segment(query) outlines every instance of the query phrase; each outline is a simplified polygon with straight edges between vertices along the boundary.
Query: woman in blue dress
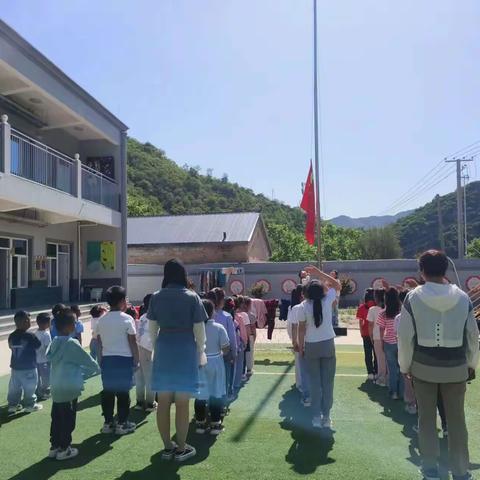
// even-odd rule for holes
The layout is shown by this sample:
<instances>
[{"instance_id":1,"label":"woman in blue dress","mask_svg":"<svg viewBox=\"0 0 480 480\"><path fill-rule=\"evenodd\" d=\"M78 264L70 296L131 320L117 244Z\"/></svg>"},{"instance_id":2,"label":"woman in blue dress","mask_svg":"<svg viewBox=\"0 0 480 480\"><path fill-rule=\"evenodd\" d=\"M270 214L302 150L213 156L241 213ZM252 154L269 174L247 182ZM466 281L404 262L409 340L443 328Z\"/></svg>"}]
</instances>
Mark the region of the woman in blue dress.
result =
<instances>
[{"instance_id":1,"label":"woman in blue dress","mask_svg":"<svg viewBox=\"0 0 480 480\"><path fill-rule=\"evenodd\" d=\"M152 374L152 390L156 392L158 397L157 418L158 428L165 447L162 453L162 459L182 462L196 455L196 449L186 443L189 424L189 400L198 392L198 365L206 365L205 346L205 322L208 318L202 303L197 294L187 288L187 275L183 264L177 260L170 260L165 265L162 289L152 296L147 314L154 346L154 354ZM170 432L170 412L172 404L175 404L176 414L175 422L177 443L172 442Z\"/></svg>"}]
</instances>

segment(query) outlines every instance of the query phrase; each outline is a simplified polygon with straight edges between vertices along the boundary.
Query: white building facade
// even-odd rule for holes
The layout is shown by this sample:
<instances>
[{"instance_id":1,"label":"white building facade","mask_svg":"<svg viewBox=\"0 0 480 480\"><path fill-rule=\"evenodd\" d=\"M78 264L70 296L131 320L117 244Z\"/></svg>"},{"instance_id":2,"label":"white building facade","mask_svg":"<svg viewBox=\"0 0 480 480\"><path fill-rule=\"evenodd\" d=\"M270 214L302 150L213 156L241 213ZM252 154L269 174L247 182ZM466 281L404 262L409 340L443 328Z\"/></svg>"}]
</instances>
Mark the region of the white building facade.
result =
<instances>
[{"instance_id":1,"label":"white building facade","mask_svg":"<svg viewBox=\"0 0 480 480\"><path fill-rule=\"evenodd\" d=\"M113 284L126 284L126 126L7 25L0 20L0 309L23 308L60 302L90 301L92 291L97 295Z\"/></svg>"}]
</instances>

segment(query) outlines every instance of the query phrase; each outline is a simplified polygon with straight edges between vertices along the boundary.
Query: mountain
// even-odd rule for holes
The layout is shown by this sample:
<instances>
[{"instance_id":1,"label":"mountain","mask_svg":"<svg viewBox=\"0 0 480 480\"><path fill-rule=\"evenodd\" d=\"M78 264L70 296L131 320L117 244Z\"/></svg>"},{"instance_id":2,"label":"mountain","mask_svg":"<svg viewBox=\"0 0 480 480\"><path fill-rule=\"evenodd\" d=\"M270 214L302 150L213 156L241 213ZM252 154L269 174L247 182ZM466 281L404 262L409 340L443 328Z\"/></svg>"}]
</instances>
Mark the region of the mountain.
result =
<instances>
[{"instance_id":1,"label":"mountain","mask_svg":"<svg viewBox=\"0 0 480 480\"><path fill-rule=\"evenodd\" d=\"M298 208L294 208L277 201L272 201L263 195L255 193L251 190L230 182L226 176L220 179L200 174L198 167L180 166L166 156L165 152L149 143L142 144L131 137L128 141L127 171L128 181L128 207L130 216L137 216L171 214L170 215L253 211L262 213L265 223L285 225L297 232L304 232L304 213Z\"/></svg>"},{"instance_id":2,"label":"mountain","mask_svg":"<svg viewBox=\"0 0 480 480\"><path fill-rule=\"evenodd\" d=\"M404 258L413 258L419 253L429 248L441 248L437 203L435 199L395 223L393 227L396 231L402 247ZM453 257L457 256L457 240L456 193L454 192L440 197L441 212L446 250L447 254ZM467 185L466 190L468 238L472 239L480 236L480 180Z\"/></svg>"},{"instance_id":3,"label":"mountain","mask_svg":"<svg viewBox=\"0 0 480 480\"><path fill-rule=\"evenodd\" d=\"M381 228L394 223L398 220L412 213L413 209L408 211L401 212L395 215L374 216L355 218L343 215L330 219L329 222L337 226L347 228L362 228L364 229Z\"/></svg>"}]
</instances>

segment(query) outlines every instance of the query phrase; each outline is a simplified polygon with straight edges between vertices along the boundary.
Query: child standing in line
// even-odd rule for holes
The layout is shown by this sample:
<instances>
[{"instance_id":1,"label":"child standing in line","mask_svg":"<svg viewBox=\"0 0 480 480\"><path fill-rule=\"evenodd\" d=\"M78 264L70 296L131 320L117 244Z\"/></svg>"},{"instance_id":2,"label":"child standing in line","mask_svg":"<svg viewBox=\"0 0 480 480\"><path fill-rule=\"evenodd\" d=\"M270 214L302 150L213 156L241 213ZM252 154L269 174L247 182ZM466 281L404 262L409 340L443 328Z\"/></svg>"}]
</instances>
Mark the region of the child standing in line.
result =
<instances>
[{"instance_id":1,"label":"child standing in line","mask_svg":"<svg viewBox=\"0 0 480 480\"><path fill-rule=\"evenodd\" d=\"M61 314L61 312L67 308L64 304L58 303L59 304L55 304L52 308L52 315L53 319L51 321L50 331L52 340L57 336L56 322L56 318Z\"/></svg>"},{"instance_id":2,"label":"child standing in line","mask_svg":"<svg viewBox=\"0 0 480 480\"><path fill-rule=\"evenodd\" d=\"M377 361L377 373L376 384L382 387L386 387L387 375L387 365L382 341L380 335L380 330L377 323L378 316L384 309L385 293L385 289L378 289L374 291L374 297L375 305L369 308L367 316L367 320L369 323L369 333L372 340Z\"/></svg>"},{"instance_id":3,"label":"child standing in line","mask_svg":"<svg viewBox=\"0 0 480 480\"><path fill-rule=\"evenodd\" d=\"M40 342L41 346L36 350L36 357L38 380L37 391L36 393L39 400L44 400L48 398L50 394L50 363L47 358L46 353L52 341L50 333L50 327L51 319L49 313L44 312L37 315L36 321L39 329L35 333L35 335Z\"/></svg>"},{"instance_id":4,"label":"child standing in line","mask_svg":"<svg viewBox=\"0 0 480 480\"><path fill-rule=\"evenodd\" d=\"M150 300L153 294L147 294L143 300L143 313L140 318L137 325L137 341L139 353L139 367L135 374L136 388L136 396L137 400L135 410L144 410L149 413L156 409L155 394L151 389L152 363L153 345L149 329L149 320L147 316Z\"/></svg>"},{"instance_id":5,"label":"child standing in line","mask_svg":"<svg viewBox=\"0 0 480 480\"><path fill-rule=\"evenodd\" d=\"M75 428L76 420L77 402L83 388L84 381L83 372L89 375L99 372L98 364L83 350L78 341L71 336L75 329L76 315L69 309L65 309L57 316L56 325L58 334L51 344L46 357L51 363L51 390L52 396L51 425L50 435L51 447L47 457L61 461L76 457L79 451L71 446L73 432Z\"/></svg>"},{"instance_id":6,"label":"child standing in line","mask_svg":"<svg viewBox=\"0 0 480 480\"><path fill-rule=\"evenodd\" d=\"M72 335L73 337L79 341L80 345L82 345L82 335L84 331L84 327L83 324L80 319L81 317L81 313L80 309L78 305L71 305L70 310L75 314L76 320L75 325L75 329Z\"/></svg>"},{"instance_id":7,"label":"child standing in line","mask_svg":"<svg viewBox=\"0 0 480 480\"><path fill-rule=\"evenodd\" d=\"M235 392L239 391L243 382L247 379L245 372L245 357L248 346L250 333L250 320L246 310L245 297L239 295L235 300L235 312L234 320L236 325L238 325L237 346L237 360L235 368L234 385Z\"/></svg>"},{"instance_id":8,"label":"child standing in line","mask_svg":"<svg viewBox=\"0 0 480 480\"><path fill-rule=\"evenodd\" d=\"M223 289L219 288L215 288L207 293L207 299L211 300L214 303L215 309L213 320L223 326L227 332L230 344L230 348L229 352L223 359L225 363L226 377L226 396L231 399L233 395L232 389L234 372L237 353L237 342L234 322L231 314L223 310L225 303L225 293Z\"/></svg>"},{"instance_id":9,"label":"child standing in line","mask_svg":"<svg viewBox=\"0 0 480 480\"><path fill-rule=\"evenodd\" d=\"M128 421L130 402L129 392L133 385L133 378L134 370L138 365L138 347L136 341L136 332L133 318L123 312L127 309L126 290L120 286L113 286L106 291L106 298L111 310L99 320L97 327L97 338L103 388L101 395L102 411L105 422L100 432L107 434L113 433L120 435L131 433L136 429L135 423ZM114 416L115 398L117 402L117 424L114 426Z\"/></svg>"},{"instance_id":10,"label":"child standing in line","mask_svg":"<svg viewBox=\"0 0 480 480\"><path fill-rule=\"evenodd\" d=\"M222 422L223 398L226 393L225 370L225 365L223 361L223 356L229 353L230 343L227 333L224 327L213 320L214 306L212 302L208 300L203 300L203 305L208 316L208 320L205 322L206 340L206 348L207 364L199 369L199 376L200 390L195 403L196 432L200 434L206 433L208 428L207 421L207 405L211 420L210 429L210 435L219 435L224 429Z\"/></svg>"},{"instance_id":11,"label":"child standing in line","mask_svg":"<svg viewBox=\"0 0 480 480\"><path fill-rule=\"evenodd\" d=\"M254 372L254 359L255 345L257 333L256 326L256 318L255 314L253 310L253 305L251 297L245 297L247 312L249 316L250 326L249 347L247 348L246 355L246 371L247 377L251 377Z\"/></svg>"},{"instance_id":12,"label":"child standing in line","mask_svg":"<svg viewBox=\"0 0 480 480\"><path fill-rule=\"evenodd\" d=\"M388 382L390 395L393 400L397 400L403 398L404 390L404 382L403 377L400 372L400 367L398 361L398 355L397 324L396 317L400 312L401 304L399 298L398 292L396 288L390 287L385 294L385 310L379 313L376 322L380 330L380 336L384 346L384 350L388 367L389 380Z\"/></svg>"},{"instance_id":13,"label":"child standing in line","mask_svg":"<svg viewBox=\"0 0 480 480\"><path fill-rule=\"evenodd\" d=\"M93 359L97 360L98 345L97 336L97 327L99 319L104 315L107 311L105 307L101 305L96 305L91 308L90 312L91 320L91 329L92 337L90 343L90 354Z\"/></svg>"},{"instance_id":14,"label":"child standing in line","mask_svg":"<svg viewBox=\"0 0 480 480\"><path fill-rule=\"evenodd\" d=\"M371 307L375 306L374 295L374 291L371 287L365 290L364 302L358 307L356 317L359 322L360 331L363 342L365 365L367 370L368 380L373 381L375 380L377 373L377 362L372 339L370 336L369 323L367 318L369 310Z\"/></svg>"},{"instance_id":15,"label":"child standing in line","mask_svg":"<svg viewBox=\"0 0 480 480\"><path fill-rule=\"evenodd\" d=\"M36 365L36 350L40 348L41 344L37 337L32 333L28 332L31 325L30 318L30 314L24 311L18 311L14 317L16 329L8 338L8 344L11 351L11 375L8 390L8 413L13 414L22 410L20 403L23 394L23 408L29 413L40 410L44 407L36 402L37 398L35 392L37 387L38 377Z\"/></svg>"}]
</instances>

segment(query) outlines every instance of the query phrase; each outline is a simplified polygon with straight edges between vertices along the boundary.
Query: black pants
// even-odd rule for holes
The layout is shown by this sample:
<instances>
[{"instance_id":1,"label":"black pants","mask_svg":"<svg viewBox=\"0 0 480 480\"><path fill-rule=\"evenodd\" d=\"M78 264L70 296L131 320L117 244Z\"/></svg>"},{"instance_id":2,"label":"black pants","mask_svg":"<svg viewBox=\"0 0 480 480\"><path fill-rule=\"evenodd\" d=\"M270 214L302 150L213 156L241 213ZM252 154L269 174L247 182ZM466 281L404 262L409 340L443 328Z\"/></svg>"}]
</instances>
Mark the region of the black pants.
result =
<instances>
[{"instance_id":1,"label":"black pants","mask_svg":"<svg viewBox=\"0 0 480 480\"><path fill-rule=\"evenodd\" d=\"M106 423L113 423L114 412L115 402L115 397L117 400L117 415L118 423L121 424L125 423L128 419L130 404L130 397L129 392L115 392L103 390L101 393L102 415L103 415Z\"/></svg>"},{"instance_id":2,"label":"black pants","mask_svg":"<svg viewBox=\"0 0 480 480\"><path fill-rule=\"evenodd\" d=\"M51 416L51 423L50 436L51 446L53 449L58 448L63 450L70 446L72 441L72 432L74 431L76 423L77 403L77 399L75 399L70 402L59 403L55 402L52 403Z\"/></svg>"},{"instance_id":3,"label":"black pants","mask_svg":"<svg viewBox=\"0 0 480 480\"><path fill-rule=\"evenodd\" d=\"M368 374L373 374L373 375L377 374L378 370L377 361L376 357L373 343L370 337L362 337L365 357L365 363Z\"/></svg>"},{"instance_id":4,"label":"black pants","mask_svg":"<svg viewBox=\"0 0 480 480\"><path fill-rule=\"evenodd\" d=\"M272 340L273 332L275 328L275 317L273 318L267 316L267 338L270 340Z\"/></svg>"},{"instance_id":5,"label":"black pants","mask_svg":"<svg viewBox=\"0 0 480 480\"><path fill-rule=\"evenodd\" d=\"M221 416L223 408L223 403L222 399L218 399L211 397L208 402L208 410L210 414L211 421L214 423L217 423L221 421ZM197 422L205 422L207 418L207 400L195 400L194 408L195 410L195 418Z\"/></svg>"},{"instance_id":6,"label":"black pants","mask_svg":"<svg viewBox=\"0 0 480 480\"><path fill-rule=\"evenodd\" d=\"M437 401L438 414L439 413L441 420L442 430L445 431L447 430L447 423L446 414L442 397L441 393L439 388L438 392Z\"/></svg>"}]
</instances>

